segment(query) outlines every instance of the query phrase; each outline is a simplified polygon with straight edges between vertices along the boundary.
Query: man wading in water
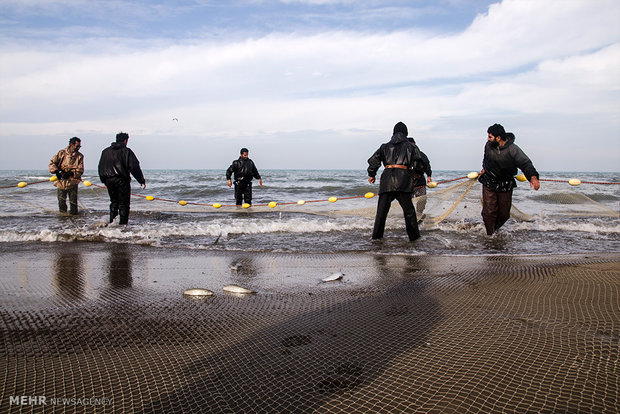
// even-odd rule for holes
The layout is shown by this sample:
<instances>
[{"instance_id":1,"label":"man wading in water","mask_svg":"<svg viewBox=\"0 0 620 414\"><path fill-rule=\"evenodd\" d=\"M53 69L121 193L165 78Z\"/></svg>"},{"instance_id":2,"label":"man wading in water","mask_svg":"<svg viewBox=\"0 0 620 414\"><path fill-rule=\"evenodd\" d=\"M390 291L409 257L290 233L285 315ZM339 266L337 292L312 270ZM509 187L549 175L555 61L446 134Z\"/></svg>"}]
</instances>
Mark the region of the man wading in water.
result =
<instances>
[{"instance_id":1,"label":"man wading in water","mask_svg":"<svg viewBox=\"0 0 620 414\"><path fill-rule=\"evenodd\" d=\"M248 149L243 147L240 151L240 157L236 160L234 160L226 172L227 186L232 187L232 177L234 172L235 197L236 205L241 205L244 203L251 205L252 201L252 179L255 178L259 180L259 185L262 186L262 179L253 161L248 158Z\"/></svg>"},{"instance_id":2,"label":"man wading in water","mask_svg":"<svg viewBox=\"0 0 620 414\"><path fill-rule=\"evenodd\" d=\"M399 122L394 127L392 136L389 142L382 144L378 150L368 159L368 182L373 184L378 170L383 163L385 168L380 178L379 197L372 239L379 239L383 238L386 221L392 201L397 199L403 210L407 233L410 241L414 241L420 237L416 214L412 201L412 194L414 190L414 180L413 175L410 171L421 161L420 152L416 145L407 140L408 131L405 123Z\"/></svg>"},{"instance_id":3,"label":"man wading in water","mask_svg":"<svg viewBox=\"0 0 620 414\"><path fill-rule=\"evenodd\" d=\"M107 188L110 200L110 223L113 222L117 215L120 215L119 224L127 226L130 209L131 187L130 183L132 174L144 190L146 187L146 182L141 169L139 161L132 150L127 147L129 136L127 133L121 132L116 135L116 142L114 142L102 152L98 167L98 171L101 182L104 183Z\"/></svg>"},{"instance_id":4,"label":"man wading in water","mask_svg":"<svg viewBox=\"0 0 620 414\"><path fill-rule=\"evenodd\" d=\"M49 171L57 176L58 180L54 184L57 188L57 192L59 211L63 213L67 213L67 207L66 200L68 195L70 208L68 212L72 215L78 215L78 185L81 180L81 177L84 171L84 156L78 151L81 147L81 139L77 137L72 137L69 141L68 147L59 151L54 155L49 164Z\"/></svg>"},{"instance_id":5,"label":"man wading in water","mask_svg":"<svg viewBox=\"0 0 620 414\"><path fill-rule=\"evenodd\" d=\"M513 190L516 185L514 177L517 173L517 167L522 171L534 190L538 190L540 186L538 173L529 157L514 143L515 137L513 133L507 133L502 125L494 124L487 129L487 142L484 149L483 167L479 180L483 185L483 201L482 216L487 235L491 235L503 225L510 217Z\"/></svg>"}]
</instances>

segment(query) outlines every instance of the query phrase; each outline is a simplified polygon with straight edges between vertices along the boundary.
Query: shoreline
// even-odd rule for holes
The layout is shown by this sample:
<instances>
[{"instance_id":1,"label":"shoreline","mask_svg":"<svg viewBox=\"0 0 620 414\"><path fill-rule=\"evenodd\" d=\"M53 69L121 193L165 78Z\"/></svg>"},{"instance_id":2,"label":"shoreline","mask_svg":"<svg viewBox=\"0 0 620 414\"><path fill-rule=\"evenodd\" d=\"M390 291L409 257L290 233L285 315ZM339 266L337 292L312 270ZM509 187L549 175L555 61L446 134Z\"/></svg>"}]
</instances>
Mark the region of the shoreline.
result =
<instances>
[{"instance_id":1,"label":"shoreline","mask_svg":"<svg viewBox=\"0 0 620 414\"><path fill-rule=\"evenodd\" d=\"M528 266L574 266L584 263L608 263L612 268L616 263L620 269L620 252L606 252L574 254L508 254L498 253L473 255L459 254L437 254L375 251L315 252L274 252L177 248L119 243L96 243L85 241L55 243L37 242L0 243L0 269L9 277L19 269L20 279L28 279L30 285L40 283L48 288L53 280L66 280L65 272L76 275L79 280L73 282L94 286L102 284L102 280L121 269L126 273L125 277L132 279L132 285L170 294L182 286L207 288L218 293L219 287L231 283L242 283L255 290L274 293L297 293L335 287L340 289L379 288L376 282L389 286L392 282L381 276L392 268L400 272L397 280L421 275L443 277L454 268L483 270L488 273L500 270L504 266L493 267L488 264L496 262L521 268ZM345 275L338 283L330 284L321 283L322 279L339 271Z\"/></svg>"},{"instance_id":2,"label":"shoreline","mask_svg":"<svg viewBox=\"0 0 620 414\"><path fill-rule=\"evenodd\" d=\"M54 250L60 247L70 246L69 250L78 252L99 251L107 251L117 246L126 246L132 249L150 249L168 254L185 254L192 256L197 253L234 256L244 254L284 256L332 256L339 255L346 256L350 255L383 256L442 257L461 257L470 259L489 257L546 257L550 260L563 258L598 257L616 256L620 257L620 251L595 251L579 253L572 252L568 253L506 253L502 252L484 253L448 253L406 252L400 251L394 252L363 250L324 251L291 251L287 250L277 251L230 249L231 250L182 246L178 247L153 245L146 243L133 244L114 241L66 240L52 242L37 240L21 240L17 241L0 241L0 255L20 252L41 252L41 248L48 248ZM394 236L386 238L385 242L392 243L407 242L405 238Z\"/></svg>"}]
</instances>

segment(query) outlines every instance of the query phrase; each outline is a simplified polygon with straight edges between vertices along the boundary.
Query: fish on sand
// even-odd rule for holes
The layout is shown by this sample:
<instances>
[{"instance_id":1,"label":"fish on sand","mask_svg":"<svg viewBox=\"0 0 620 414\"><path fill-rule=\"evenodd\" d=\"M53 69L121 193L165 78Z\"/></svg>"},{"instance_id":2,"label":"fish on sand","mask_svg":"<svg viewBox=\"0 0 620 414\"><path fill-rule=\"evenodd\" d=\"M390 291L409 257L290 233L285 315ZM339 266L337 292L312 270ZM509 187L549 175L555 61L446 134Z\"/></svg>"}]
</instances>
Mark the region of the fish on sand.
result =
<instances>
[{"instance_id":1,"label":"fish on sand","mask_svg":"<svg viewBox=\"0 0 620 414\"><path fill-rule=\"evenodd\" d=\"M213 295L213 292L207 289L199 288L189 288L191 289L187 289L184 291L184 295L191 296L209 296Z\"/></svg>"},{"instance_id":2,"label":"fish on sand","mask_svg":"<svg viewBox=\"0 0 620 414\"><path fill-rule=\"evenodd\" d=\"M243 294L250 294L255 293L254 291L237 285L231 284L223 287L224 292Z\"/></svg>"},{"instance_id":3,"label":"fish on sand","mask_svg":"<svg viewBox=\"0 0 620 414\"><path fill-rule=\"evenodd\" d=\"M324 282L330 282L342 279L342 278L344 275L344 274L340 272L336 272L327 277L321 280Z\"/></svg>"}]
</instances>

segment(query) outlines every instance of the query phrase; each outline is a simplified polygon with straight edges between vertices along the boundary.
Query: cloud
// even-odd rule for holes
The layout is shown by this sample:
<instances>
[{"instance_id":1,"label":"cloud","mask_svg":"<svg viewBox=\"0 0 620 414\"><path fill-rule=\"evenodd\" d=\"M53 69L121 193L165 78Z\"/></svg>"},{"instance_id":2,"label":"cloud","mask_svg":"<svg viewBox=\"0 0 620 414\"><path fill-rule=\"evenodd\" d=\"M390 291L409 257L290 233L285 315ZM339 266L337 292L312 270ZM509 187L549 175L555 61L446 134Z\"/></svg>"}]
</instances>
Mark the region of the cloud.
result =
<instances>
[{"instance_id":1,"label":"cloud","mask_svg":"<svg viewBox=\"0 0 620 414\"><path fill-rule=\"evenodd\" d=\"M230 40L191 37L186 39L97 37L69 41L26 44L24 40L9 40L0 45L2 64L0 92L0 109L1 137L73 134L75 130L91 131L101 137L122 128L164 141L171 136L219 144L222 149L235 137L261 137L270 148L278 149L271 143L301 135L319 146L330 145L347 152L354 128L359 138L353 155L360 157L386 135L397 120L405 120L438 159L442 139L454 140L457 130L460 142L476 142L469 158L479 159L478 137L490 119L507 119L517 125L540 124L540 116L569 122L577 117L606 115L605 129L611 131L619 127L616 114L619 101L617 75L620 71L620 34L615 27L620 8L617 2L561 1L554 6L532 1L507 0L493 5L460 32L434 32L425 27L373 32L335 29L313 33L279 32L241 39L233 36ZM321 148L313 150L304 139L297 143L307 156L321 158ZM442 155L452 166L459 162L457 155ZM168 155L182 160L183 152ZM179 117L178 125L171 124L172 117Z\"/></svg>"},{"instance_id":2,"label":"cloud","mask_svg":"<svg viewBox=\"0 0 620 414\"><path fill-rule=\"evenodd\" d=\"M354 0L278 0L285 4L299 4L318 5L341 4L350 4L354 2Z\"/></svg>"}]
</instances>

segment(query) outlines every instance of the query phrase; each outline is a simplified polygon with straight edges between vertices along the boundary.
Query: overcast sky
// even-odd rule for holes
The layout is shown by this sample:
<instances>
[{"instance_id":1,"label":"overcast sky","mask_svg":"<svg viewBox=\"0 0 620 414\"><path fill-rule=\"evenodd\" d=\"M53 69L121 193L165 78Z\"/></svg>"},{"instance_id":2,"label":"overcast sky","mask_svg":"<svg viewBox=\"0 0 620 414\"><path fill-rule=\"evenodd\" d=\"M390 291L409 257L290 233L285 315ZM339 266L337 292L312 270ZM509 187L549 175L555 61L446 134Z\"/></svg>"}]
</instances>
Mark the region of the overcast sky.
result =
<instances>
[{"instance_id":1,"label":"overcast sky","mask_svg":"<svg viewBox=\"0 0 620 414\"><path fill-rule=\"evenodd\" d=\"M87 169L96 169L100 153L120 130L130 133L130 144L145 169L184 168L226 168L245 145L259 169L366 169L369 156L390 137L395 122L404 121L422 150L429 156L434 170L480 170L487 127L497 121L516 134L516 142L530 157L539 171L620 171L620 0L443 0L429 1L293 0L0 0L0 169L46 169L52 155L74 136L81 136Z\"/></svg>"}]
</instances>

